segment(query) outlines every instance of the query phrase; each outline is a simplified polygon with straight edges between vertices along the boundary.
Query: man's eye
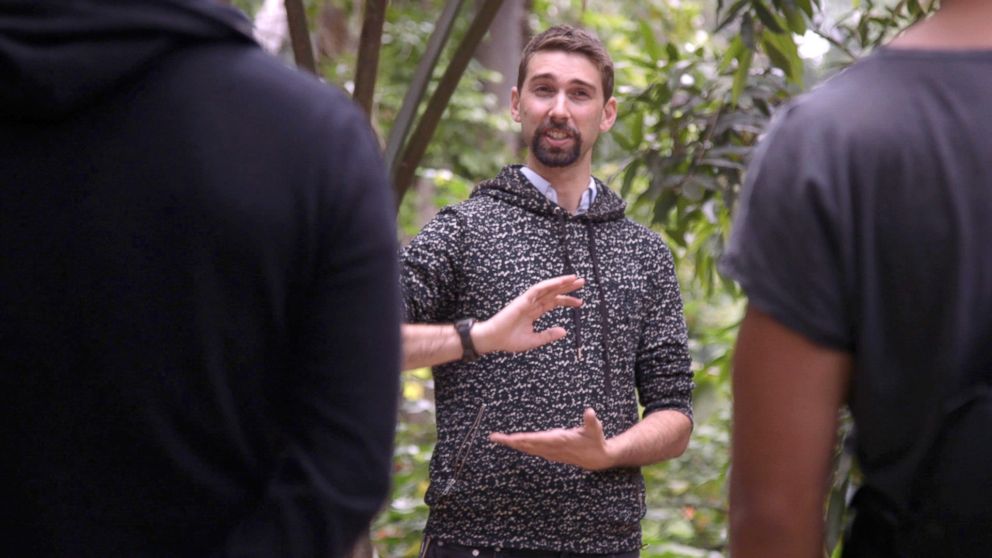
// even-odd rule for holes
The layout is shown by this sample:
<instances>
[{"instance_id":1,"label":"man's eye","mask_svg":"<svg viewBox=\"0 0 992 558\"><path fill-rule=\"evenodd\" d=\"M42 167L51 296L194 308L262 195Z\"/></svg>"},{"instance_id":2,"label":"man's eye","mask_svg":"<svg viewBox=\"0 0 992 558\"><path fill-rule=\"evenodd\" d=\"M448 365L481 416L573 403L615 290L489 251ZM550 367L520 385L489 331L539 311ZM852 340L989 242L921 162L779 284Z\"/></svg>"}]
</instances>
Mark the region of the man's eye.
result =
<instances>
[{"instance_id":1,"label":"man's eye","mask_svg":"<svg viewBox=\"0 0 992 558\"><path fill-rule=\"evenodd\" d=\"M587 91L583 90L579 90L572 93L573 96L577 98L584 99L586 99L590 97L590 95Z\"/></svg>"},{"instance_id":2,"label":"man's eye","mask_svg":"<svg viewBox=\"0 0 992 558\"><path fill-rule=\"evenodd\" d=\"M535 93L540 94L548 94L552 93L552 89L550 87L544 86L539 86L534 89Z\"/></svg>"}]
</instances>

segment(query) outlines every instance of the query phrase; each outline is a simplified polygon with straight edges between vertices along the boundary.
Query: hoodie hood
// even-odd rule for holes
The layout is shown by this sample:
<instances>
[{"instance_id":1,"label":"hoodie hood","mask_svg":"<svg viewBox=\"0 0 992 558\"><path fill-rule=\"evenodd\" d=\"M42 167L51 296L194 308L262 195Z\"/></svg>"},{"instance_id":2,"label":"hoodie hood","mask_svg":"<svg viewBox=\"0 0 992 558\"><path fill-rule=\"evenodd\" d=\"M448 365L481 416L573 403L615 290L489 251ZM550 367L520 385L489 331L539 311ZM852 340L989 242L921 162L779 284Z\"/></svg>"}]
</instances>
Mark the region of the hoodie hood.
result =
<instances>
[{"instance_id":1,"label":"hoodie hood","mask_svg":"<svg viewBox=\"0 0 992 558\"><path fill-rule=\"evenodd\" d=\"M520 171L523 165L510 165L503 168L495 178L484 181L474 188L472 196L488 196L517 206L539 215L554 216L557 206L530 184L528 180ZM619 220L624 217L626 206L625 202L596 178L597 189L595 200L587 212L577 217L579 219L586 219L592 222L602 222Z\"/></svg>"},{"instance_id":2,"label":"hoodie hood","mask_svg":"<svg viewBox=\"0 0 992 558\"><path fill-rule=\"evenodd\" d=\"M253 43L250 21L235 9L206 0L4 0L0 8L0 119L23 121L51 121L65 118L143 74L169 54L191 44L207 42Z\"/></svg>"}]
</instances>

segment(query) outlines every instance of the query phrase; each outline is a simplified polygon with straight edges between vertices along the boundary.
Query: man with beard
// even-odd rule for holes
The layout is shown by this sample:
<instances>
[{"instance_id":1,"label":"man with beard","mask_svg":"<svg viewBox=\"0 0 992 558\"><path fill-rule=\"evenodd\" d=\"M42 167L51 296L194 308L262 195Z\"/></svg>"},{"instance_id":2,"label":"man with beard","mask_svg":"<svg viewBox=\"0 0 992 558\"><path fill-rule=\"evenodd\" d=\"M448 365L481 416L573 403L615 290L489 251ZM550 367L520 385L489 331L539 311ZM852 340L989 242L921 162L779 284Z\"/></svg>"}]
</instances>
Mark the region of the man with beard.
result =
<instances>
[{"instance_id":1,"label":"man with beard","mask_svg":"<svg viewBox=\"0 0 992 558\"><path fill-rule=\"evenodd\" d=\"M685 450L691 430L691 375L682 305L671 254L658 235L624 217L625 203L591 174L591 153L598 135L609 130L616 119L612 63L601 42L588 31L558 25L533 38L523 52L510 110L531 148L525 166L511 165L477 187L468 201L443 209L404 250L402 278L407 322L433 325L405 326L404 350L429 362L457 359L434 369L438 438L430 469L431 483L425 498L431 509L421 555L436 557L635 557L641 545L640 520L645 511L641 466L676 457ZM525 352L493 339L499 310L535 282L562 274L580 276L553 280L550 290L578 288L579 301L555 293L530 319L536 329L552 332L553 342ZM643 419L638 414L638 399L645 409Z\"/></svg>"}]
</instances>

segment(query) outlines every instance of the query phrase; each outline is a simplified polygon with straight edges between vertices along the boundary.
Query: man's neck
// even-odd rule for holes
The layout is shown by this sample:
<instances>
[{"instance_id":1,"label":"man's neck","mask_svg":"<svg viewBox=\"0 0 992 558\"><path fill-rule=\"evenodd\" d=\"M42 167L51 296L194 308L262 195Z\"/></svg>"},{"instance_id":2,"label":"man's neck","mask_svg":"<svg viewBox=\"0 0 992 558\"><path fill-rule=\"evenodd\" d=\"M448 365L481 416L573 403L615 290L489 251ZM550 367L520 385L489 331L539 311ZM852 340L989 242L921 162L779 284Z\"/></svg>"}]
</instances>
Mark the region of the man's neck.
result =
<instances>
[{"instance_id":1,"label":"man's neck","mask_svg":"<svg viewBox=\"0 0 992 558\"><path fill-rule=\"evenodd\" d=\"M902 35L891 42L890 46L897 48L929 50L975 50L992 49L992 3L987 0L943 0L941 8L930 18L913 26Z\"/></svg>"},{"instance_id":2,"label":"man's neck","mask_svg":"<svg viewBox=\"0 0 992 558\"><path fill-rule=\"evenodd\" d=\"M543 165L534 157L530 155L527 160L527 166L550 183L558 198L558 205L573 215L577 210L582 196L589 187L591 172L591 163L587 160L581 160L572 165L565 167L550 167Z\"/></svg>"}]
</instances>

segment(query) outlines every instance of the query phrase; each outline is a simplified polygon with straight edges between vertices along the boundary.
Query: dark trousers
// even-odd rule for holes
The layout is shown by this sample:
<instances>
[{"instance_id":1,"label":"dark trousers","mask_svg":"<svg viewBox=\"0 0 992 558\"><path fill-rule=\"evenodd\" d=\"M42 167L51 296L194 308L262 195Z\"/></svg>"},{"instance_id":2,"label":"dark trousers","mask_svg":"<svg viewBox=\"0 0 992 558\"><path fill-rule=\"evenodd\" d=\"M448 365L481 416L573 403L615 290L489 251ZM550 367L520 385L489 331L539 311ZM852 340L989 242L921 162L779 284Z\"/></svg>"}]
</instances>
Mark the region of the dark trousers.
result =
<instances>
[{"instance_id":1,"label":"dark trousers","mask_svg":"<svg viewBox=\"0 0 992 558\"><path fill-rule=\"evenodd\" d=\"M427 537L423 543L420 558L639 558L640 554L638 550L626 552L607 554L596 554L539 550L491 548L463 546L434 540Z\"/></svg>"}]
</instances>

